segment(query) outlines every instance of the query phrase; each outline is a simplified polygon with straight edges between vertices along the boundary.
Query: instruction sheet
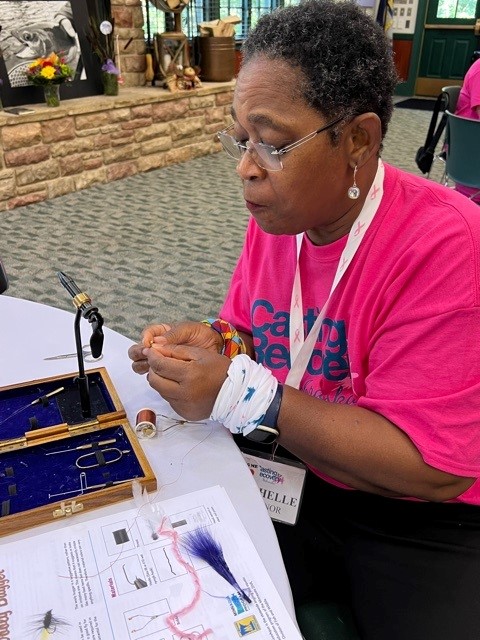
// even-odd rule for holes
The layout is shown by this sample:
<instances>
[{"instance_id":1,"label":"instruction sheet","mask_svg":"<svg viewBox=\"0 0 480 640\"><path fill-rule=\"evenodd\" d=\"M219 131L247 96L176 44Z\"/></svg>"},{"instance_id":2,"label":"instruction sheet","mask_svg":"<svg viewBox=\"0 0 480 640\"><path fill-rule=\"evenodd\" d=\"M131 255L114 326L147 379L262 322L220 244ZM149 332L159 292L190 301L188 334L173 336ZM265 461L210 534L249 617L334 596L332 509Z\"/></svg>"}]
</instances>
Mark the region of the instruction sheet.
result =
<instances>
[{"instance_id":1,"label":"instruction sheet","mask_svg":"<svg viewBox=\"0 0 480 640\"><path fill-rule=\"evenodd\" d=\"M217 486L161 502L155 516L163 519L163 526L158 526L148 505L43 534L0 546L0 638L11 640L173 640L233 640L241 637L256 640L301 640L301 635L288 613L259 556L224 489ZM191 548L192 540L212 548L213 561L204 558Z\"/></svg>"}]
</instances>

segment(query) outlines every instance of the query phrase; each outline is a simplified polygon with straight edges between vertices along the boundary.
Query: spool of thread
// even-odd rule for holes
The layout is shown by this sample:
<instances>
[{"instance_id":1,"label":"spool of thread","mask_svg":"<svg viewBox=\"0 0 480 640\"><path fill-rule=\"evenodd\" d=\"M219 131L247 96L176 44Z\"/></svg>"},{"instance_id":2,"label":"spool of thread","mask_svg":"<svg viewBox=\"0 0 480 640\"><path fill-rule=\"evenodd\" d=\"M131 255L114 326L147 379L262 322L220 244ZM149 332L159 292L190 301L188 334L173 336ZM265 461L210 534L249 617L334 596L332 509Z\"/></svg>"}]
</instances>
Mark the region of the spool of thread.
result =
<instances>
[{"instance_id":1,"label":"spool of thread","mask_svg":"<svg viewBox=\"0 0 480 640\"><path fill-rule=\"evenodd\" d=\"M148 408L143 408L138 411L136 418L135 432L139 438L152 438L156 435L157 431L156 422L156 413L152 410Z\"/></svg>"}]
</instances>

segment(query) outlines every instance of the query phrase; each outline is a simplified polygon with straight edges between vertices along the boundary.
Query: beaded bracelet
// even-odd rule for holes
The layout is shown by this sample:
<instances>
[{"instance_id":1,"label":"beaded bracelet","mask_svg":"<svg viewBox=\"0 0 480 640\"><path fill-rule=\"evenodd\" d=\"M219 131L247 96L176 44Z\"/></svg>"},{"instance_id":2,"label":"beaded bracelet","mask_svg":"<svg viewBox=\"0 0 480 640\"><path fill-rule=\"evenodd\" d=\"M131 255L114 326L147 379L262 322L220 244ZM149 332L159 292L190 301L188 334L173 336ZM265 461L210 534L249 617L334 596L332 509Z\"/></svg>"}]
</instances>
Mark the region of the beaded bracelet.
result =
<instances>
[{"instance_id":1,"label":"beaded bracelet","mask_svg":"<svg viewBox=\"0 0 480 640\"><path fill-rule=\"evenodd\" d=\"M222 336L223 342L222 354L232 359L237 355L246 353L246 347L244 342L233 325L226 321L218 318L209 318L201 322L210 327Z\"/></svg>"}]
</instances>

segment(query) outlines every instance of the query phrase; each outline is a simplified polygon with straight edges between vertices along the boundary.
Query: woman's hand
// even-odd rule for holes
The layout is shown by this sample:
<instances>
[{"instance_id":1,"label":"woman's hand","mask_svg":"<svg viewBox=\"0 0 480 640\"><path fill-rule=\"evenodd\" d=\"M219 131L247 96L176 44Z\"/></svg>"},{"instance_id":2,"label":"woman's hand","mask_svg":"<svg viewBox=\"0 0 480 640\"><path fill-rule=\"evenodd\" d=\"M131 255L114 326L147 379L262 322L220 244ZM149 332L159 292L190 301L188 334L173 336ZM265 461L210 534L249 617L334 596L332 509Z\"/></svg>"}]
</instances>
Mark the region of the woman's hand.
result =
<instances>
[{"instance_id":1,"label":"woman's hand","mask_svg":"<svg viewBox=\"0 0 480 640\"><path fill-rule=\"evenodd\" d=\"M152 345L155 338L162 336L171 329L171 326L167 324L159 324L155 325L151 325L145 328L142 334L142 338L140 343L131 346L128 351L128 355L132 361L132 367L133 371L139 374L144 374L148 372L149 367L146 357L143 352L146 347L150 347Z\"/></svg>"},{"instance_id":2,"label":"woman's hand","mask_svg":"<svg viewBox=\"0 0 480 640\"><path fill-rule=\"evenodd\" d=\"M143 331L141 343L134 345L128 349L128 354L132 362L132 368L136 373L143 374L148 372L149 366L144 351L154 345L160 346L168 344L172 344L194 346L206 349L216 353L220 353L223 347L223 340L220 334L203 323L197 322L183 322L173 326L164 323L149 326Z\"/></svg>"},{"instance_id":3,"label":"woman's hand","mask_svg":"<svg viewBox=\"0 0 480 640\"><path fill-rule=\"evenodd\" d=\"M179 323L172 327L166 332L152 337L152 342L146 346L173 344L178 345L193 346L209 350L219 354L222 350L223 346L223 338L219 333L207 325L200 322L186 322Z\"/></svg>"},{"instance_id":4,"label":"woman's hand","mask_svg":"<svg viewBox=\"0 0 480 640\"><path fill-rule=\"evenodd\" d=\"M231 362L228 357L218 354L213 348L203 348L178 344L154 344L151 348L145 350L149 369L148 376L148 382L171 406L174 410L185 419L190 421L204 419L210 417L217 396L227 376L227 372Z\"/></svg>"}]
</instances>

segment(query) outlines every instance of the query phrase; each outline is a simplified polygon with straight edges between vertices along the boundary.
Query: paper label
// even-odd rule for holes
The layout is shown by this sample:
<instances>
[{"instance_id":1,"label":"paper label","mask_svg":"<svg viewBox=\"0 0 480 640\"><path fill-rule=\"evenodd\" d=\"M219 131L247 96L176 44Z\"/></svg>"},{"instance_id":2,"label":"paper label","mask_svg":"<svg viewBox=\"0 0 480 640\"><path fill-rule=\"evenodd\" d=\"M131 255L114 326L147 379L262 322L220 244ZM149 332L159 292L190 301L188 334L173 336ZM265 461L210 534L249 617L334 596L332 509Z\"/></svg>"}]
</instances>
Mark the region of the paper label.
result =
<instances>
[{"instance_id":1,"label":"paper label","mask_svg":"<svg viewBox=\"0 0 480 640\"><path fill-rule=\"evenodd\" d=\"M270 516L273 520L287 524L294 525L297 521L306 475L306 468L303 464L282 458L271 459L271 456L264 456L260 453L251 451L247 449L242 449L243 456L257 484Z\"/></svg>"}]
</instances>

